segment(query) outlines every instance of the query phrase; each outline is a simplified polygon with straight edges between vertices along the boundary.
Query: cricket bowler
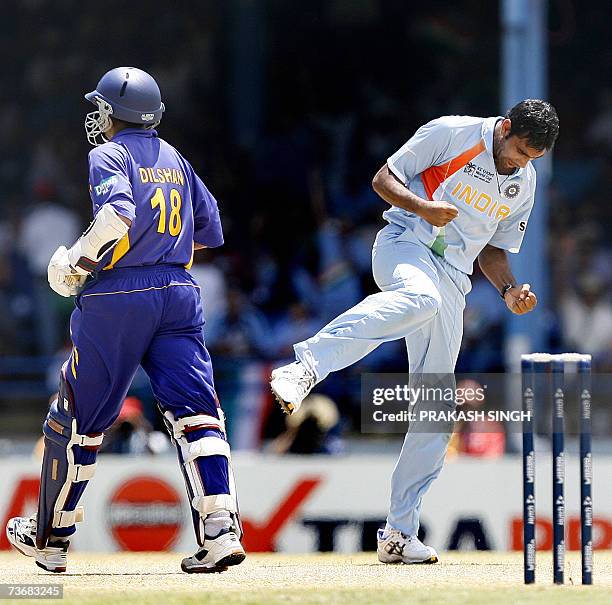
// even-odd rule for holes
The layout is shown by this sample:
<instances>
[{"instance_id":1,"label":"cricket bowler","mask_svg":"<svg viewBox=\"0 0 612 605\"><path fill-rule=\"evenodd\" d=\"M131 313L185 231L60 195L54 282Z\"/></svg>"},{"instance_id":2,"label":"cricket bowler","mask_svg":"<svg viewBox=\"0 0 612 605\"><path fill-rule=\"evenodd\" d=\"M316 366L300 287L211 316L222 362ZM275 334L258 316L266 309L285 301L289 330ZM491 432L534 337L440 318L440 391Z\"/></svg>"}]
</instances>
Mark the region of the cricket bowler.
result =
<instances>
[{"instance_id":1,"label":"cricket bowler","mask_svg":"<svg viewBox=\"0 0 612 605\"><path fill-rule=\"evenodd\" d=\"M502 117L443 116L423 125L386 163L373 178L373 188L391 207L382 214L388 223L376 236L372 254L373 276L380 290L330 322L312 337L294 346L296 361L272 371L271 389L286 413L294 413L310 390L332 372L348 367L385 342L405 337L411 374L453 374L460 347L465 298L471 288L470 276L475 259L510 311L520 315L532 311L538 302L529 284L517 282L510 268L506 252L519 253L534 200L536 173L531 163L552 148L560 131L556 110L546 101L529 99L518 103ZM385 528L378 531L378 559L384 563L436 563L439 557L433 548L425 545L417 538L422 497L441 470L451 433L414 432L409 429L391 479L391 500Z\"/></svg>"},{"instance_id":2,"label":"cricket bowler","mask_svg":"<svg viewBox=\"0 0 612 605\"><path fill-rule=\"evenodd\" d=\"M61 245L49 261L48 274L50 287L63 297L76 296L70 326L73 348L61 371L58 397L51 405L43 427L45 446L37 514L32 518L18 517L9 520L6 530L11 545L49 572L65 572L70 538L84 514L78 501L95 473L97 452L107 430L117 417L139 364L149 376L157 403L176 449L186 486L199 551L182 561L183 572L220 572L245 560L230 455L221 408L215 391L211 361L202 336L203 314L198 286L189 273L194 249L221 246L223 237L216 200L180 153L157 135L156 128L165 109L157 83L150 74L134 67L118 67L106 73L93 91L84 96L97 108L84 119L87 138L94 147L89 154L89 189L93 207L93 222L70 249Z\"/></svg>"}]
</instances>

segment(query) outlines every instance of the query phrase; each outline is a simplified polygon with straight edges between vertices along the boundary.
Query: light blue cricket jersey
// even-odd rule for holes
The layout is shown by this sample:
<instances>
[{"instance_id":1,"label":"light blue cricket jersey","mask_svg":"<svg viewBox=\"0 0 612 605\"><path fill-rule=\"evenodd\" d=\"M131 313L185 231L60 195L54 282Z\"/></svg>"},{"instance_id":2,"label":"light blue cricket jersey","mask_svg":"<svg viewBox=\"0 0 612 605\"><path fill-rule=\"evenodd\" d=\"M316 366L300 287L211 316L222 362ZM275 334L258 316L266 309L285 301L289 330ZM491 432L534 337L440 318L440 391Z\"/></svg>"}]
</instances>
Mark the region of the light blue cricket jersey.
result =
<instances>
[{"instance_id":1,"label":"light blue cricket jersey","mask_svg":"<svg viewBox=\"0 0 612 605\"><path fill-rule=\"evenodd\" d=\"M480 118L467 116L444 116L425 124L395 153L387 160L388 167L410 190L424 199L449 202L459 209L459 215L444 227L435 227L413 213L394 207L384 212L383 216L387 221L412 230L419 240L459 270L471 275L476 257L487 244L515 253L519 251L533 204L536 184L536 173L531 163L509 175L496 175L493 153L493 133L495 125L501 117Z\"/></svg>"}]
</instances>

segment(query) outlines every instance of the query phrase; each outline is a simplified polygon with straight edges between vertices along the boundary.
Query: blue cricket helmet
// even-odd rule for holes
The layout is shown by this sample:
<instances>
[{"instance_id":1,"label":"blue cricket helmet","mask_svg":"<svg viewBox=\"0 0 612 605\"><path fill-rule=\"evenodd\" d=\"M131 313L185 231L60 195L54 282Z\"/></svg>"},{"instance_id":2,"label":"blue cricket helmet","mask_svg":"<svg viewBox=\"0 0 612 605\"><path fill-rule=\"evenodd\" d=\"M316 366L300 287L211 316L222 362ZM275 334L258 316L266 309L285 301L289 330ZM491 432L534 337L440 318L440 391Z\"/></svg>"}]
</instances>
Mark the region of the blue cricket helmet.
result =
<instances>
[{"instance_id":1,"label":"blue cricket helmet","mask_svg":"<svg viewBox=\"0 0 612 605\"><path fill-rule=\"evenodd\" d=\"M104 133L111 125L110 117L113 117L126 122L145 125L151 128L155 127L160 121L165 108L161 98L160 90L154 78L145 71L132 67L118 67L107 72L100 80L94 90L86 94L85 98L98 107L98 111L92 112L86 115L85 126L88 140L94 146L106 141ZM98 137L102 137L102 141L98 141Z\"/></svg>"}]
</instances>

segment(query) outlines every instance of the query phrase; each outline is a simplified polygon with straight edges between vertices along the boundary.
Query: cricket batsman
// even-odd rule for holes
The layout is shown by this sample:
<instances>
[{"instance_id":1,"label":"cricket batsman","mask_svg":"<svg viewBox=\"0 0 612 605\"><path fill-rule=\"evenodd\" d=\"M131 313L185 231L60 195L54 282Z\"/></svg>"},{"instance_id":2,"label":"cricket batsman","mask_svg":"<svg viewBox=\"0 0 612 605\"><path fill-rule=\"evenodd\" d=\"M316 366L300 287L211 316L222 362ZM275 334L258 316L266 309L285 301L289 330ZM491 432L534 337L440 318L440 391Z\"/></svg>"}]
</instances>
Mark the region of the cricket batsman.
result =
<instances>
[{"instance_id":1,"label":"cricket batsman","mask_svg":"<svg viewBox=\"0 0 612 605\"><path fill-rule=\"evenodd\" d=\"M96 456L106 431L116 419L139 364L149 376L158 405L177 451L188 495L199 551L182 561L183 572L219 572L245 560L224 417L214 387L211 360L202 337L203 314L198 286L188 271L195 249L221 246L224 240L216 201L186 159L155 132L165 110L158 85L151 75L134 67L118 67L106 73L93 91L84 96L97 108L84 119L87 138L94 147L89 154L89 189L93 206L93 222L71 248L61 246L51 258L48 269L49 284L60 296L77 296L70 323L73 348L61 371L58 398L52 403L43 426L45 446L37 514L34 518L17 517L9 520L6 530L11 545L49 572L65 572L70 539L76 523L83 520L83 507L77 505L96 468Z\"/></svg>"},{"instance_id":2,"label":"cricket batsman","mask_svg":"<svg viewBox=\"0 0 612 605\"><path fill-rule=\"evenodd\" d=\"M517 104L502 117L444 116L423 125L383 166L373 178L373 188L391 207L382 214L388 223L377 235L372 252L373 276L380 290L330 322L312 337L294 346L296 361L272 371L271 389L286 413L294 413L310 390L330 373L354 364L385 341L406 338L410 374L453 374L462 338L462 317L475 259L512 314L524 314L532 311L538 302L529 284L517 282L510 268L507 252L518 254L534 201L536 173L530 162L552 149L560 130L556 111L547 101L528 99ZM442 469L451 431L438 433L411 431L409 427L391 481L391 501L385 528L378 531L378 559L385 563L436 563L439 557L432 547L424 545L417 537L422 497Z\"/></svg>"}]
</instances>

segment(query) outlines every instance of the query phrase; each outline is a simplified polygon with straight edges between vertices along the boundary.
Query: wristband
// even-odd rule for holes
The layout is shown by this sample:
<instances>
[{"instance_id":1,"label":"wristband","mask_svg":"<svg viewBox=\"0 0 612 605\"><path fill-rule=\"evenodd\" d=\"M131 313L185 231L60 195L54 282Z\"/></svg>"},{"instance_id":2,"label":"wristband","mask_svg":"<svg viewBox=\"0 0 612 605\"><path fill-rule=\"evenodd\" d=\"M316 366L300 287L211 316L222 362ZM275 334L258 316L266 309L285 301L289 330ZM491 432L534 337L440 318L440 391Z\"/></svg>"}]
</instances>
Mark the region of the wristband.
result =
<instances>
[{"instance_id":1,"label":"wristband","mask_svg":"<svg viewBox=\"0 0 612 605\"><path fill-rule=\"evenodd\" d=\"M510 288L516 287L512 284L507 284L503 286L500 292L501 298L505 300L505 295Z\"/></svg>"}]
</instances>

